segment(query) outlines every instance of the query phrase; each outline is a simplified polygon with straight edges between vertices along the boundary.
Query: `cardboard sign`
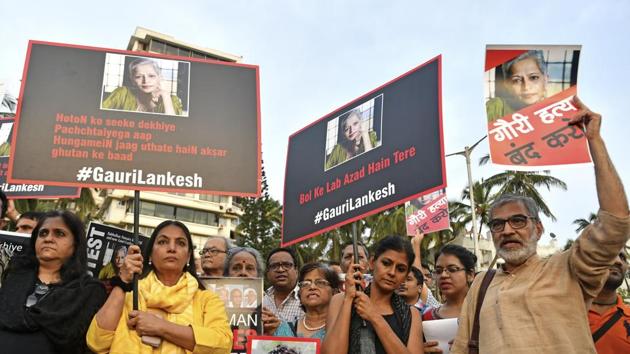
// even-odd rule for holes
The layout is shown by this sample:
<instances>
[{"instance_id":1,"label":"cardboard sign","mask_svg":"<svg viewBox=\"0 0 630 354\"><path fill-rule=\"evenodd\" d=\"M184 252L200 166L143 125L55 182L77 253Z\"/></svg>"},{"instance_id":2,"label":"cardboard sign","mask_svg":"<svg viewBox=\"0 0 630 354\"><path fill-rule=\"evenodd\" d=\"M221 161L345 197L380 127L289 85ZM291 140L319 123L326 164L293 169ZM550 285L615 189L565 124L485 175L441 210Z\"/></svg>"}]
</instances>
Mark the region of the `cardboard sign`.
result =
<instances>
[{"instance_id":1,"label":"cardboard sign","mask_svg":"<svg viewBox=\"0 0 630 354\"><path fill-rule=\"evenodd\" d=\"M8 180L13 183L53 183L57 185L161 191L175 191L247 196L258 196L260 192L260 124L258 67L250 65L70 45L31 41L29 45L18 110Z\"/></svg>"},{"instance_id":2,"label":"cardboard sign","mask_svg":"<svg viewBox=\"0 0 630 354\"><path fill-rule=\"evenodd\" d=\"M282 244L286 246L413 199L425 193L444 188L446 184L441 113L440 80L441 57L439 56L341 107L294 134L289 139L285 180Z\"/></svg>"},{"instance_id":3,"label":"cardboard sign","mask_svg":"<svg viewBox=\"0 0 630 354\"><path fill-rule=\"evenodd\" d=\"M542 167L561 165L591 163L585 134L577 127L567 125L579 110L572 100L577 91L577 74L580 51L580 46L546 46L542 47L488 46L486 54L486 99L487 121L491 162L513 170L538 170Z\"/></svg>"},{"instance_id":4,"label":"cardboard sign","mask_svg":"<svg viewBox=\"0 0 630 354\"><path fill-rule=\"evenodd\" d=\"M6 181L9 163L11 138L15 120L12 118L0 119L0 187L7 197L11 199L22 199L37 198L41 199L50 198L78 198L80 195L80 188L70 187L53 186L41 184L11 184Z\"/></svg>"},{"instance_id":5,"label":"cardboard sign","mask_svg":"<svg viewBox=\"0 0 630 354\"><path fill-rule=\"evenodd\" d=\"M261 314L262 304L264 293L262 278L251 278L229 277L220 278L202 277L200 279L206 288L216 293L223 302L224 302L230 325L233 332L233 340L232 353L244 354L246 352L248 343L248 337L263 334Z\"/></svg>"},{"instance_id":6,"label":"cardboard sign","mask_svg":"<svg viewBox=\"0 0 630 354\"><path fill-rule=\"evenodd\" d=\"M24 253L27 247L30 247L30 235L13 232L5 231L0 231L0 282L1 282L3 273L7 267L11 258L15 255Z\"/></svg>"},{"instance_id":7,"label":"cardboard sign","mask_svg":"<svg viewBox=\"0 0 630 354\"><path fill-rule=\"evenodd\" d=\"M418 230L425 234L442 230L448 229L450 226L447 197L444 190L440 190L405 203L405 214L407 235L414 236Z\"/></svg>"},{"instance_id":8,"label":"cardboard sign","mask_svg":"<svg viewBox=\"0 0 630 354\"><path fill-rule=\"evenodd\" d=\"M312 354L319 354L321 345L320 340L315 338L291 337L253 336L248 338L249 340L247 354Z\"/></svg>"},{"instance_id":9,"label":"cardboard sign","mask_svg":"<svg viewBox=\"0 0 630 354\"><path fill-rule=\"evenodd\" d=\"M120 268L127 254L128 247L133 244L133 232L115 227L94 222L90 222L87 231L87 248L88 270L91 275L101 280L107 280L117 275ZM142 249L149 239L149 238L139 234L140 247Z\"/></svg>"}]
</instances>

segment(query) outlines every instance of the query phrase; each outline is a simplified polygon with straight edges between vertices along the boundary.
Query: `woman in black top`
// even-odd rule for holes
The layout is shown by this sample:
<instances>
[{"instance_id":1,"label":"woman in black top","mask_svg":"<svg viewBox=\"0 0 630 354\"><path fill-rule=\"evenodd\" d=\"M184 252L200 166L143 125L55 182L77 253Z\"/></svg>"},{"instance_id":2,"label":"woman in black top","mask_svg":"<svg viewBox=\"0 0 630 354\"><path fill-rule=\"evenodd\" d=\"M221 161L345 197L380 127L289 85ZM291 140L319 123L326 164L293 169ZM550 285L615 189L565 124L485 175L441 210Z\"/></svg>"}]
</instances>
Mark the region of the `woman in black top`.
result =
<instances>
[{"instance_id":1,"label":"woman in black top","mask_svg":"<svg viewBox=\"0 0 630 354\"><path fill-rule=\"evenodd\" d=\"M104 302L106 297L103 285L87 274L87 250L83 223L72 213L64 211L47 213L39 221L31 235L30 243L24 254L13 257L5 274L0 293L0 341L3 353L86 353L85 335L93 316Z\"/></svg>"},{"instance_id":2,"label":"woman in black top","mask_svg":"<svg viewBox=\"0 0 630 354\"><path fill-rule=\"evenodd\" d=\"M357 290L356 286L362 283L364 270L359 264L354 264L349 268L355 271L347 274L345 283L346 293L334 295L328 310L327 323L327 333L322 346L322 354L342 353L395 354L423 354L421 320L418 310L408 305L395 291L406 278L415 256L409 240L396 236L388 236L378 242L374 256L369 263L373 271L373 282L363 290Z\"/></svg>"}]
</instances>

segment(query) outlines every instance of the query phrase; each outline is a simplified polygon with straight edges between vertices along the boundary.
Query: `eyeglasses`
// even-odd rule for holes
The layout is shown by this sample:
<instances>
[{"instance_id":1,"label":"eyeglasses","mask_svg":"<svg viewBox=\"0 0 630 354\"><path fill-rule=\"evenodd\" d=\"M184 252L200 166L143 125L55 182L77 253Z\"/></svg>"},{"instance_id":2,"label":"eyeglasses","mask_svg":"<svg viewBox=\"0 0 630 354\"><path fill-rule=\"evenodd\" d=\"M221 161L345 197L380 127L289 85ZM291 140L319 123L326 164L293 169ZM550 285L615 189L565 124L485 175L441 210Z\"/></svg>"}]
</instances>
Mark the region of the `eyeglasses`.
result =
<instances>
[{"instance_id":1,"label":"eyeglasses","mask_svg":"<svg viewBox=\"0 0 630 354\"><path fill-rule=\"evenodd\" d=\"M445 270L448 275L450 275L460 271L464 271L466 269L465 268L454 266L447 266L446 268L436 267L432 272L433 276L436 277L440 277Z\"/></svg>"},{"instance_id":2,"label":"eyeglasses","mask_svg":"<svg viewBox=\"0 0 630 354\"><path fill-rule=\"evenodd\" d=\"M299 288L308 288L312 286L313 284L318 288L324 288L328 286L330 286L330 284L327 280L321 279L317 279L313 281L309 280L306 280L298 283Z\"/></svg>"},{"instance_id":3,"label":"eyeglasses","mask_svg":"<svg viewBox=\"0 0 630 354\"><path fill-rule=\"evenodd\" d=\"M37 284L33 293L32 293L27 297L25 307L29 308L33 306L38 303L41 299L47 295L50 289L47 284L42 283L38 283L40 284Z\"/></svg>"},{"instance_id":4,"label":"eyeglasses","mask_svg":"<svg viewBox=\"0 0 630 354\"><path fill-rule=\"evenodd\" d=\"M276 262L278 263L273 263L269 264L269 270L274 271L279 271L281 267L286 270L290 270L290 269L294 268L294 264L290 262Z\"/></svg>"},{"instance_id":5,"label":"eyeglasses","mask_svg":"<svg viewBox=\"0 0 630 354\"><path fill-rule=\"evenodd\" d=\"M220 250L216 248L204 248L198 253L202 256L206 254L206 253L210 253L211 256L216 256L220 253L227 253L226 251Z\"/></svg>"},{"instance_id":6,"label":"eyeglasses","mask_svg":"<svg viewBox=\"0 0 630 354\"><path fill-rule=\"evenodd\" d=\"M505 223L508 222L513 229L520 229L524 228L527 224L528 219L536 220L538 218L520 214L515 214L517 215L513 215L506 219L498 219L500 218L490 220L488 224L489 228L490 228L491 232L502 232L505 227Z\"/></svg>"}]
</instances>

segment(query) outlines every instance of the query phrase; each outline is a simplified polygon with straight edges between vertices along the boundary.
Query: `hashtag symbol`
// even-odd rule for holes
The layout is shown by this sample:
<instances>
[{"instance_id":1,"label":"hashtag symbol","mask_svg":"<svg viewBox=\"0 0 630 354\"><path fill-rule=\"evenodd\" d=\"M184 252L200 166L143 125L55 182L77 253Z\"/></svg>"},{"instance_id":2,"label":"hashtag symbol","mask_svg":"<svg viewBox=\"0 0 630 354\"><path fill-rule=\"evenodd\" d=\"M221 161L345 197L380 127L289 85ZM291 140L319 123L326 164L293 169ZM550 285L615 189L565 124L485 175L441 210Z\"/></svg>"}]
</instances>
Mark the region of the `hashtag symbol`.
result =
<instances>
[{"instance_id":1,"label":"hashtag symbol","mask_svg":"<svg viewBox=\"0 0 630 354\"><path fill-rule=\"evenodd\" d=\"M323 212L322 211L318 211L315 217L314 222L316 224L318 224L321 220Z\"/></svg>"},{"instance_id":2,"label":"hashtag symbol","mask_svg":"<svg viewBox=\"0 0 630 354\"><path fill-rule=\"evenodd\" d=\"M92 167L82 167L78 172L76 176L77 177L77 181L86 181L92 174Z\"/></svg>"}]
</instances>

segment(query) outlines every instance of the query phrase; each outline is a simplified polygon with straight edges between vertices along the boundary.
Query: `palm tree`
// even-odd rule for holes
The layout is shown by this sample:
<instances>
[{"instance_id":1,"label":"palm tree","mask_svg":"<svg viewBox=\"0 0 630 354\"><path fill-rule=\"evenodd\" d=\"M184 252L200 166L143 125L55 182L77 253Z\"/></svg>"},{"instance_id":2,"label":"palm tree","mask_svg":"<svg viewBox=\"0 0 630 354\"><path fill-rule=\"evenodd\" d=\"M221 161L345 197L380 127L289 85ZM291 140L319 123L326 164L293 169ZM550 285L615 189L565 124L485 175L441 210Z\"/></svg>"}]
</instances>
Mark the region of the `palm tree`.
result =
<instances>
[{"instance_id":1,"label":"palm tree","mask_svg":"<svg viewBox=\"0 0 630 354\"><path fill-rule=\"evenodd\" d=\"M597 214L591 212L588 218L586 219L582 218L576 219L572 222L574 225L578 225L575 231L577 233L579 233L588 226L594 222L597 218Z\"/></svg>"},{"instance_id":2,"label":"palm tree","mask_svg":"<svg viewBox=\"0 0 630 354\"><path fill-rule=\"evenodd\" d=\"M501 195L505 193L524 195L532 198L540 209L543 214L555 221L555 217L538 191L538 188L544 187L551 191L552 187L561 189L567 191L566 183L559 179L550 175L550 171L535 172L513 171L505 171L494 175L485 180L486 186L491 189L497 188L498 190L495 195ZM489 160L489 155L485 155L480 159L479 164L484 166Z\"/></svg>"},{"instance_id":3,"label":"palm tree","mask_svg":"<svg viewBox=\"0 0 630 354\"><path fill-rule=\"evenodd\" d=\"M374 215L369 216L363 219L364 224L364 228L369 228L370 233L364 243L367 244L374 244L387 235L405 235L407 231L406 230L405 207L403 204Z\"/></svg>"},{"instance_id":4,"label":"palm tree","mask_svg":"<svg viewBox=\"0 0 630 354\"><path fill-rule=\"evenodd\" d=\"M538 188L545 187L549 191L553 187L559 188L566 191L567 189L566 183L559 179L550 175L549 171L543 171L542 175L537 172L511 171L505 171L489 177L485 182L486 186L491 189L498 188L497 195L501 195L505 193L524 195L532 198L544 215L555 221L555 217L545 202L543 196L538 192Z\"/></svg>"},{"instance_id":5,"label":"palm tree","mask_svg":"<svg viewBox=\"0 0 630 354\"><path fill-rule=\"evenodd\" d=\"M477 233L480 237L484 226L489 222L489 210L494 198L494 197L491 193L491 189L483 180L473 183L473 189L476 215L479 223ZM471 206L463 202L453 201L449 207L449 212L462 227L471 223L472 222ZM465 187L461 196L462 201L466 200L470 200L470 192L468 187Z\"/></svg>"}]
</instances>

